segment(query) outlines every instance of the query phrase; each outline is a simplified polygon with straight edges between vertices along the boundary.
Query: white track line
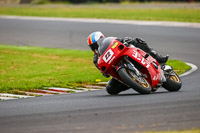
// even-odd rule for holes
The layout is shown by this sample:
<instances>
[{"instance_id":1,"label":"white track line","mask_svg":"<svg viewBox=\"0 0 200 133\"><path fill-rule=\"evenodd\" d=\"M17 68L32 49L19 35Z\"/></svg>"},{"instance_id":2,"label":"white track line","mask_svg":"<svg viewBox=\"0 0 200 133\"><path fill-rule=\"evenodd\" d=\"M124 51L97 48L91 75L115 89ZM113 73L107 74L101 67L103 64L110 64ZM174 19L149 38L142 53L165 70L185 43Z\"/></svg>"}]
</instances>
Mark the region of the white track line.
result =
<instances>
[{"instance_id":1,"label":"white track line","mask_svg":"<svg viewBox=\"0 0 200 133\"><path fill-rule=\"evenodd\" d=\"M0 93L0 96L3 97L7 97L20 98L25 98L34 97L32 96L20 95L10 94L4 93Z\"/></svg>"},{"instance_id":2,"label":"white track line","mask_svg":"<svg viewBox=\"0 0 200 133\"><path fill-rule=\"evenodd\" d=\"M180 27L187 27L196 28L200 28L200 23L194 23L182 22L178 22L160 21L148 21L130 20L122 20L106 19L102 19L78 18L69 18L45 17L35 17L17 16L0 16L0 18L9 19L13 19L28 20L32 20L49 21L60 21L77 22L95 23L106 23L123 24L141 25L158 26L163 26Z\"/></svg>"},{"instance_id":3,"label":"white track line","mask_svg":"<svg viewBox=\"0 0 200 133\"><path fill-rule=\"evenodd\" d=\"M72 89L64 88L52 87L47 88L50 90L54 90L57 91L55 90L60 91L67 91L65 92L70 91L78 92L82 92L85 91L81 89L81 90Z\"/></svg>"},{"instance_id":4,"label":"white track line","mask_svg":"<svg viewBox=\"0 0 200 133\"><path fill-rule=\"evenodd\" d=\"M0 100L9 100L13 99L17 99L19 98L7 97L1 97L0 95Z\"/></svg>"},{"instance_id":5,"label":"white track line","mask_svg":"<svg viewBox=\"0 0 200 133\"><path fill-rule=\"evenodd\" d=\"M73 91L77 93L78 92L83 92L87 91L100 90L98 89L83 88L73 89L64 88L52 87L47 88L50 90L61 91ZM99 86L99 88L100 88L100 87Z\"/></svg>"},{"instance_id":6,"label":"white track line","mask_svg":"<svg viewBox=\"0 0 200 133\"><path fill-rule=\"evenodd\" d=\"M25 92L26 94L32 96L32 95L35 96L44 96L55 95L53 94L48 94L42 93L30 92Z\"/></svg>"},{"instance_id":7,"label":"white track line","mask_svg":"<svg viewBox=\"0 0 200 133\"><path fill-rule=\"evenodd\" d=\"M197 70L199 68L195 65L190 63L185 63L191 67L191 69L190 70L180 75L180 77L182 77L190 74Z\"/></svg>"}]
</instances>

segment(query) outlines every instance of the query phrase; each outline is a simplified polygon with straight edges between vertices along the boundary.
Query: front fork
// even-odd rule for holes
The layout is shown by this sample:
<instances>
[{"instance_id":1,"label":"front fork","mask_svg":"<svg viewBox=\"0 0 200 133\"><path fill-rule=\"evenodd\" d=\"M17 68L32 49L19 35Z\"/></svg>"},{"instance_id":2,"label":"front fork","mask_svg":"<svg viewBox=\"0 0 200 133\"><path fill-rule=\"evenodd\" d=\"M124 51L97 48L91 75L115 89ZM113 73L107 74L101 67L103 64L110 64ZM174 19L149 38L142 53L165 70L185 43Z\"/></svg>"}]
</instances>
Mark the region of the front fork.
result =
<instances>
[{"instance_id":1,"label":"front fork","mask_svg":"<svg viewBox=\"0 0 200 133\"><path fill-rule=\"evenodd\" d=\"M163 65L162 67L161 65L162 71L162 73L160 81L161 83L166 82L166 76L169 77L167 76L171 75L172 71L173 73L173 68L171 66L167 65Z\"/></svg>"},{"instance_id":2,"label":"front fork","mask_svg":"<svg viewBox=\"0 0 200 133\"><path fill-rule=\"evenodd\" d=\"M161 77L159 83L161 83L166 82L166 78L164 74L164 71L162 69Z\"/></svg>"},{"instance_id":3,"label":"front fork","mask_svg":"<svg viewBox=\"0 0 200 133\"><path fill-rule=\"evenodd\" d=\"M142 74L138 71L137 67L136 69L135 66L131 63L133 62L129 61L128 57L124 57L124 59L120 64L117 69L117 73L121 68L126 68L132 71L138 76L142 76Z\"/></svg>"},{"instance_id":4,"label":"front fork","mask_svg":"<svg viewBox=\"0 0 200 133\"><path fill-rule=\"evenodd\" d=\"M146 77L134 66L134 65L128 58L126 55L123 60L120 64L119 66L118 64L117 74L118 72L121 68L125 68L131 71L131 74L134 74L132 76L137 80L141 82L145 81L142 79Z\"/></svg>"}]
</instances>

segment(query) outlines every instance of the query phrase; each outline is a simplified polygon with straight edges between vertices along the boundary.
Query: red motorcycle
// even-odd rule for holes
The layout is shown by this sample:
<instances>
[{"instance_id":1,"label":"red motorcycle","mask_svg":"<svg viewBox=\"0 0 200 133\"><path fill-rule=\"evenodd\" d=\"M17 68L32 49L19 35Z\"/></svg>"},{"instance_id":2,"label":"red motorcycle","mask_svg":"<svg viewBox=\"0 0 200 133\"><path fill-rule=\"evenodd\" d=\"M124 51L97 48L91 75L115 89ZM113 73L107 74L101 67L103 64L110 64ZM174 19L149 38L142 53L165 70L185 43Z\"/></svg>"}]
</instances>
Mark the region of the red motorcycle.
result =
<instances>
[{"instance_id":1,"label":"red motorcycle","mask_svg":"<svg viewBox=\"0 0 200 133\"><path fill-rule=\"evenodd\" d=\"M98 66L100 70L103 74L110 75L114 78L118 80L120 82L133 89L141 94L148 94L157 90L161 86L165 88L166 90L171 91L177 91L181 89L182 83L180 77L174 72L172 67L164 64L165 65L160 65L156 60L147 53L140 49L133 46L128 46L128 44L126 43L122 43L117 40L113 37L109 37L109 38L104 39L99 47L98 51L99 57L98 62ZM115 89L121 89L119 88L112 88Z\"/></svg>"}]
</instances>

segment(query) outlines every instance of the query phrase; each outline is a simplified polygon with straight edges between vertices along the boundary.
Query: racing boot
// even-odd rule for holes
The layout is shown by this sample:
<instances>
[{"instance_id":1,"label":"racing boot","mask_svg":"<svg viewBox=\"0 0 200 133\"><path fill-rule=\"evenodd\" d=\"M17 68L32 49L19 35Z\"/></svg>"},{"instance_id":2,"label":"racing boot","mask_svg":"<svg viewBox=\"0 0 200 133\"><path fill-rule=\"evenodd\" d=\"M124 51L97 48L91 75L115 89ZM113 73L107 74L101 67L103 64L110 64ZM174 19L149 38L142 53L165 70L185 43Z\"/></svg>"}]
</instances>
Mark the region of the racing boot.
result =
<instances>
[{"instance_id":1,"label":"racing boot","mask_svg":"<svg viewBox=\"0 0 200 133\"><path fill-rule=\"evenodd\" d=\"M151 49L150 54L151 56L157 60L159 64L165 64L167 61L169 57L169 55L165 56L159 55L156 51L152 50Z\"/></svg>"}]
</instances>

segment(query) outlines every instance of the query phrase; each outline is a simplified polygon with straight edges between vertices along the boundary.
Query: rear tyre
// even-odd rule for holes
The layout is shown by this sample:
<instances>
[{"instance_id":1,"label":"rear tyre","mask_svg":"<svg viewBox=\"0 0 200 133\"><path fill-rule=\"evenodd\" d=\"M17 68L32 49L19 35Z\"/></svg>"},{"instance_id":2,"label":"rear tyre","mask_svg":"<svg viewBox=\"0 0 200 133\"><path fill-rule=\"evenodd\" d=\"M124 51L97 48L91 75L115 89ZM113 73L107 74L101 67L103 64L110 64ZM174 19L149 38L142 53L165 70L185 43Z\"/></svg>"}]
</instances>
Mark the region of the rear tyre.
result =
<instances>
[{"instance_id":1,"label":"rear tyre","mask_svg":"<svg viewBox=\"0 0 200 133\"><path fill-rule=\"evenodd\" d=\"M147 94L151 93L151 89L152 90L150 85L147 80L143 77L139 76L141 77L139 77L132 71L126 68L121 68L118 72L118 74L123 81L125 83L135 90L136 91L140 93L141 94Z\"/></svg>"},{"instance_id":2,"label":"rear tyre","mask_svg":"<svg viewBox=\"0 0 200 133\"><path fill-rule=\"evenodd\" d=\"M178 91L181 89L182 83L180 78L174 71L172 76L171 74L170 76L166 78L166 82L163 83L162 87L163 87L167 90L171 92Z\"/></svg>"},{"instance_id":3,"label":"rear tyre","mask_svg":"<svg viewBox=\"0 0 200 133\"><path fill-rule=\"evenodd\" d=\"M128 88L129 90L129 87L121 83L117 80L113 78L108 82L108 83L106 87L106 90L108 94L112 95L116 95L123 91L127 90Z\"/></svg>"}]
</instances>

